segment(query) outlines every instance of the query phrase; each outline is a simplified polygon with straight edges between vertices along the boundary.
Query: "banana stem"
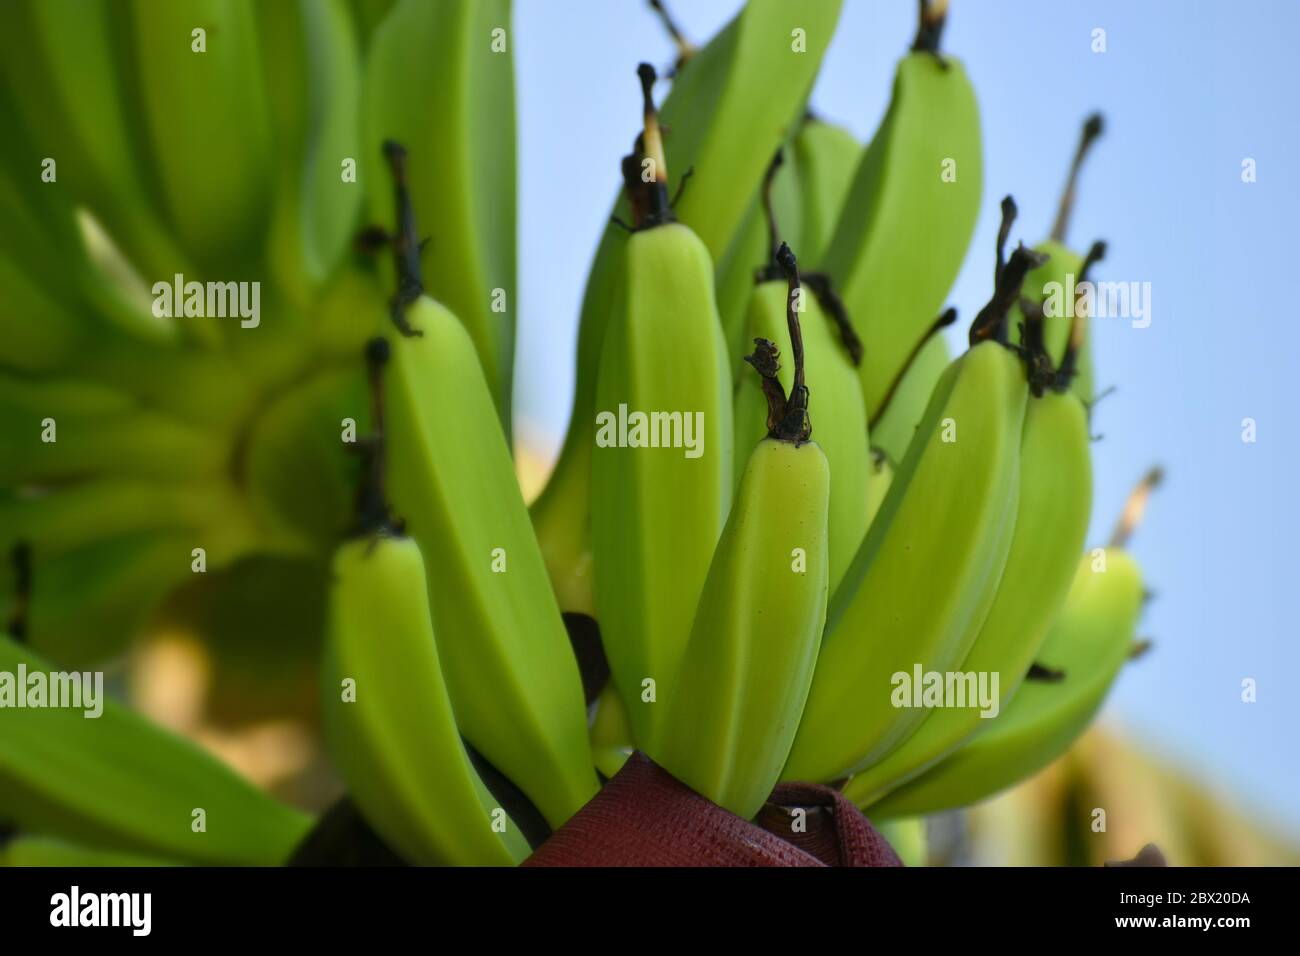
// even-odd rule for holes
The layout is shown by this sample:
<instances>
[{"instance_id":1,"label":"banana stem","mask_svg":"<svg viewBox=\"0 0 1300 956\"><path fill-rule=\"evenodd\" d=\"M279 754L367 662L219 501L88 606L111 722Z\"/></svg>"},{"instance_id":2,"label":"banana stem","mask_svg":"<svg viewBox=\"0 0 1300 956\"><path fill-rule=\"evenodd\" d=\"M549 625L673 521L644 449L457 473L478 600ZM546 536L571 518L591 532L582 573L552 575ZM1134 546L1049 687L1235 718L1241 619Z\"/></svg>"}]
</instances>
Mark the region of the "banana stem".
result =
<instances>
[{"instance_id":1,"label":"banana stem","mask_svg":"<svg viewBox=\"0 0 1300 956\"><path fill-rule=\"evenodd\" d=\"M1070 332L1070 336L1057 374L1056 389L1063 392L1069 389L1071 381L1077 372L1078 359L1086 340L1088 315L1080 308L1076 297ZM1106 252L1106 243L1096 240L1091 246L1081 266L1077 282L1078 287L1088 280L1089 271L1095 263L1102 260Z\"/></svg>"},{"instance_id":2,"label":"banana stem","mask_svg":"<svg viewBox=\"0 0 1300 956\"><path fill-rule=\"evenodd\" d=\"M394 182L394 195L396 210L396 231L390 238L393 249L397 288L390 302L390 316L403 336L419 336L421 332L410 327L405 318L405 308L417 300L424 291L420 255L423 243L419 239L415 215L407 181L406 150L402 145L392 140L386 140L382 146L384 154L389 163Z\"/></svg>"},{"instance_id":3,"label":"banana stem","mask_svg":"<svg viewBox=\"0 0 1300 956\"><path fill-rule=\"evenodd\" d=\"M913 52L924 52L938 55L940 50L940 40L946 20L948 0L919 0L919 12L918 29L912 48Z\"/></svg>"},{"instance_id":4,"label":"banana stem","mask_svg":"<svg viewBox=\"0 0 1300 956\"><path fill-rule=\"evenodd\" d=\"M1160 485L1164 477L1162 468L1156 466L1149 470L1135 487L1126 501L1120 518L1111 536L1108 547L1118 549L1126 547L1132 535L1140 523L1153 490Z\"/></svg>"},{"instance_id":5,"label":"banana stem","mask_svg":"<svg viewBox=\"0 0 1300 956\"><path fill-rule=\"evenodd\" d=\"M680 70L697 52L697 48L685 36L661 0L649 0L649 4L658 16L677 49L677 57L674 67L674 71Z\"/></svg>"},{"instance_id":6,"label":"banana stem","mask_svg":"<svg viewBox=\"0 0 1300 956\"><path fill-rule=\"evenodd\" d=\"M805 383L804 350L798 312L802 292L796 259L787 244L782 242L775 257L788 282L787 309L787 325L794 365L792 386L788 400L778 378L778 349L769 339L755 338L755 351L744 359L761 375L763 391L768 404L768 437L797 445L807 442L811 436L811 423L808 414L809 391Z\"/></svg>"},{"instance_id":7,"label":"banana stem","mask_svg":"<svg viewBox=\"0 0 1300 956\"><path fill-rule=\"evenodd\" d=\"M655 68L647 63L641 63L636 70L641 84L643 99L644 130L642 138L642 154L650 163L651 176L648 203L649 207L644 221L637 225L649 227L674 220L668 193L668 171L657 109L653 97L653 86L657 78Z\"/></svg>"},{"instance_id":8,"label":"banana stem","mask_svg":"<svg viewBox=\"0 0 1300 956\"><path fill-rule=\"evenodd\" d=\"M390 515L386 495L386 486L383 399L383 370L390 358L390 346L386 339L378 336L367 343L365 353L368 375L371 412L371 435L359 446L362 456L361 478L356 491L354 537L360 537L398 530Z\"/></svg>"},{"instance_id":9,"label":"banana stem","mask_svg":"<svg viewBox=\"0 0 1300 956\"><path fill-rule=\"evenodd\" d=\"M1102 134L1104 126L1103 118L1100 113L1093 113L1085 120L1078 145L1059 204L1057 216L1053 226L1050 238L1055 241L1064 243L1075 200L1078 175L1084 161L1093 143Z\"/></svg>"},{"instance_id":10,"label":"banana stem","mask_svg":"<svg viewBox=\"0 0 1300 956\"><path fill-rule=\"evenodd\" d=\"M995 289L990 300L976 316L969 333L969 343L972 347L988 339L1006 345L1008 341L1008 320L1011 308L1018 302L1025 279L1029 272L1047 262L1049 258L1046 254L1037 253L1020 243L1004 263L1003 259L1004 247L1017 211L1013 198L1007 195L1002 204L1002 220L998 235Z\"/></svg>"},{"instance_id":11,"label":"banana stem","mask_svg":"<svg viewBox=\"0 0 1300 956\"><path fill-rule=\"evenodd\" d=\"M12 549L11 560L14 571L14 605L6 627L7 634L17 643L25 643L27 634L28 616L32 586L31 546L24 540L16 543Z\"/></svg>"}]
</instances>

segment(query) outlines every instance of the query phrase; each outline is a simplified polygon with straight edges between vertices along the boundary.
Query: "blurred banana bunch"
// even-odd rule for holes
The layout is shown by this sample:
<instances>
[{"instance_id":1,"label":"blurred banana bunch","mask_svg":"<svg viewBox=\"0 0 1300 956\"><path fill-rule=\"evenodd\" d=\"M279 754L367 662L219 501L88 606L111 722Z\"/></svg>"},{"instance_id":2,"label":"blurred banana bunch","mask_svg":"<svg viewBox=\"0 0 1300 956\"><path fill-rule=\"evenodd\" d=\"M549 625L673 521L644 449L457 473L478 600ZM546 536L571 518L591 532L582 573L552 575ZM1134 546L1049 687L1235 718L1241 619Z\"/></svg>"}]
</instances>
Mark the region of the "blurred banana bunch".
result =
<instances>
[{"instance_id":1,"label":"blurred banana bunch","mask_svg":"<svg viewBox=\"0 0 1300 956\"><path fill-rule=\"evenodd\" d=\"M358 841L418 864L514 865L583 806L636 748L723 808L752 819L782 779L836 784L923 860L917 817L971 804L1014 784L1066 752L1097 711L1134 645L1143 599L1142 572L1124 548L1157 475L1140 485L1110 545L1084 551L1091 501L1092 365L1086 307L1063 319L1048 308L1052 280L1101 261L1100 243L1079 257L1063 245L1080 164L1101 125L1089 120L1050 241L1009 247L1018 209L1007 196L996 240L977 244L995 279L955 358L940 333L957 315L943 306L973 240L984 180L978 103L963 65L941 47L947 0L921 0L916 38L897 66L889 109L869 145L808 110L809 96L839 18L841 0L749 0L711 42L696 48L682 38L670 87L644 62L621 190L591 266L581 310L572 422L556 467L531 509L521 497L510 440L516 285L513 39L510 0L138 0L128 3L21 0L0 6L1 119L13 133L0 173L0 545L5 550L0 671L96 667L118 655L161 602L201 617L215 657L266 663L278 649L316 673L316 717L346 796L319 821L279 804L188 743L110 701L101 724L67 711L27 710L0 739L0 825L10 826L9 862L269 863L355 860Z\"/></svg>"}]
</instances>

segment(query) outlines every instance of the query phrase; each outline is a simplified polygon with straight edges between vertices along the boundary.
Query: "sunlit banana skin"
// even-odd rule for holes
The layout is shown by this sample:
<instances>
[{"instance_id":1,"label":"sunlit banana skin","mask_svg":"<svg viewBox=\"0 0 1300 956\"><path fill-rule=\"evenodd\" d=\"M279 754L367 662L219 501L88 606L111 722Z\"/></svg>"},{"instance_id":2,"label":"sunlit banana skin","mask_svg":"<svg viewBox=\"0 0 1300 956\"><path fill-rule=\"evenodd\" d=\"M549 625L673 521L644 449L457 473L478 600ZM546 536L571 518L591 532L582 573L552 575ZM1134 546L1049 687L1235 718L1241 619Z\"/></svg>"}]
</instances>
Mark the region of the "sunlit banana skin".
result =
<instances>
[{"instance_id":1,"label":"sunlit banana skin","mask_svg":"<svg viewBox=\"0 0 1300 956\"><path fill-rule=\"evenodd\" d=\"M359 177L369 183L368 196L372 221L390 222L392 213L392 184L377 168L383 142L391 139L404 144L413 158L410 184L411 202L430 238L430 253L423 258L425 288L460 318L474 344L506 433L510 433L515 319L517 315L514 56L510 0L399 0L373 33L365 67L363 156L373 160L372 174ZM505 48L494 52L494 30L504 30Z\"/></svg>"},{"instance_id":2,"label":"sunlit banana skin","mask_svg":"<svg viewBox=\"0 0 1300 956\"><path fill-rule=\"evenodd\" d=\"M698 457L689 457L683 447L595 447L592 452L592 515L596 609L613 679L620 692L639 746L651 746L663 725L663 709L671 695L715 545L726 518L731 499L733 422L731 376L714 300L712 263L703 242L684 224L670 223L637 231L626 239L625 296L620 323L606 336L597 392L596 411L617 415L621 405L636 413L675 412L703 424ZM654 702L644 700L646 679L654 681Z\"/></svg>"},{"instance_id":3,"label":"sunlit banana skin","mask_svg":"<svg viewBox=\"0 0 1300 956\"><path fill-rule=\"evenodd\" d=\"M899 63L888 113L862 159L820 269L834 279L863 345L864 355L859 370L867 413L875 415L890 384L941 309L964 258L978 217L982 178L982 163L978 105L962 64L955 58L914 51ZM955 181L945 181L945 175L955 169Z\"/></svg>"},{"instance_id":4,"label":"sunlit banana skin","mask_svg":"<svg viewBox=\"0 0 1300 956\"><path fill-rule=\"evenodd\" d=\"M923 711L891 706L892 674L911 671L917 663L926 671L952 670L964 659L992 603L1010 547L1019 487L1019 443L1028 390L1020 357L998 342L983 342L957 359L938 382L919 434L895 474L883 504L838 591L832 596L822 649L802 722L783 777L791 779L831 782L870 764L907 737L923 717Z\"/></svg>"},{"instance_id":5,"label":"sunlit banana skin","mask_svg":"<svg viewBox=\"0 0 1300 956\"><path fill-rule=\"evenodd\" d=\"M1124 552L1110 547L1105 552L1105 571L1097 570L1097 559L1089 553L1079 564L1066 602L1037 657L1044 666L1065 673L1061 681L1024 681L1002 714L959 750L911 782L869 805L870 817L883 819L929 813L973 804L1033 774L1064 752L1094 717L1131 649L1143 600L1142 574L1133 559ZM852 780L845 792L855 799L859 797Z\"/></svg>"},{"instance_id":6,"label":"sunlit banana skin","mask_svg":"<svg viewBox=\"0 0 1300 956\"><path fill-rule=\"evenodd\" d=\"M815 296L805 290L802 299L801 328L806 358L806 373L816 392L816 440L830 463L829 580L832 594L839 584L867 532L871 470L867 423L856 372L831 320L826 316ZM754 287L747 319L747 340L761 338L774 342L783 355L789 355L790 345L786 324L786 282L770 281ZM752 447L767 434L767 405L757 376L751 368L748 375L742 375L735 393L735 439L737 451ZM792 370L787 361L778 372L782 386L790 391ZM738 483L751 464L739 452L735 457Z\"/></svg>"},{"instance_id":7,"label":"sunlit banana skin","mask_svg":"<svg viewBox=\"0 0 1300 956\"><path fill-rule=\"evenodd\" d=\"M827 517L832 490L829 460L816 442L800 444L764 437L751 452L731 512L715 552L668 712L663 741L649 754L676 777L720 805L748 820L759 810L779 778L807 696L825 619L828 584Z\"/></svg>"},{"instance_id":8,"label":"sunlit banana skin","mask_svg":"<svg viewBox=\"0 0 1300 956\"><path fill-rule=\"evenodd\" d=\"M1 711L4 731L0 736L0 818L27 833L59 836L95 847L218 865L276 865L282 863L311 826L310 818L265 796L208 753L160 728L113 700L101 698L103 712L96 718L85 717L84 709L60 707L7 707ZM61 669L8 637L0 636L0 673L50 673ZM206 811L206 832L193 830L195 807Z\"/></svg>"},{"instance_id":9,"label":"sunlit banana skin","mask_svg":"<svg viewBox=\"0 0 1300 956\"><path fill-rule=\"evenodd\" d=\"M960 670L965 673L998 674L999 709L1009 702L1036 656L1071 587L1087 528L1091 502L1090 439L1086 411L1074 395L1052 391L1029 400L1020 445L1020 487L1013 540L994 602ZM991 721L977 706L932 709L909 738L882 760L863 769L851 782L855 794L884 793L932 766Z\"/></svg>"},{"instance_id":10,"label":"sunlit banana skin","mask_svg":"<svg viewBox=\"0 0 1300 956\"><path fill-rule=\"evenodd\" d=\"M801 258L808 262L820 261L836 227L841 210L845 204L865 148L846 128L809 116L801 126L792 144L793 163L797 173L802 220L797 245Z\"/></svg>"},{"instance_id":11,"label":"sunlit banana skin","mask_svg":"<svg viewBox=\"0 0 1300 956\"><path fill-rule=\"evenodd\" d=\"M675 207L678 219L698 232L721 279L734 241L747 215L752 212L768 159L787 138L800 115L839 17L841 0L811 0L794 7L782 0L753 0L678 72L662 110L668 163L678 177L694 171ZM587 282L579 322L574 399L565 441L550 481L532 508L533 519L564 611L593 611L590 530L590 450L593 443L596 387L606 331L621 322L622 272L625 266L622 228L611 223L601 238ZM764 257L748 263L744 257L735 270L740 297L737 315L743 315L751 271ZM798 54L792 50L792 30L802 29L807 48ZM626 221L628 202L620 198L612 213Z\"/></svg>"},{"instance_id":12,"label":"sunlit banana skin","mask_svg":"<svg viewBox=\"0 0 1300 956\"><path fill-rule=\"evenodd\" d=\"M391 361L384 376L388 486L394 513L402 518L425 557L434 623L457 721L468 741L531 799L552 826L559 826L598 789L587 738L581 677L523 503L506 443L497 422L488 386L470 338L455 315L426 296L406 312L417 337L393 336Z\"/></svg>"},{"instance_id":13,"label":"sunlit banana skin","mask_svg":"<svg viewBox=\"0 0 1300 956\"><path fill-rule=\"evenodd\" d=\"M411 862L428 865L517 865L530 851L515 823L508 820L473 768L460 736L444 677L430 609L424 562L414 539L380 534L346 542L335 554L329 604L327 642L322 664L321 693L326 738L353 798L372 827L393 848ZM351 682L354 700L344 699L344 682ZM504 826L503 832L494 831L494 811Z\"/></svg>"}]
</instances>

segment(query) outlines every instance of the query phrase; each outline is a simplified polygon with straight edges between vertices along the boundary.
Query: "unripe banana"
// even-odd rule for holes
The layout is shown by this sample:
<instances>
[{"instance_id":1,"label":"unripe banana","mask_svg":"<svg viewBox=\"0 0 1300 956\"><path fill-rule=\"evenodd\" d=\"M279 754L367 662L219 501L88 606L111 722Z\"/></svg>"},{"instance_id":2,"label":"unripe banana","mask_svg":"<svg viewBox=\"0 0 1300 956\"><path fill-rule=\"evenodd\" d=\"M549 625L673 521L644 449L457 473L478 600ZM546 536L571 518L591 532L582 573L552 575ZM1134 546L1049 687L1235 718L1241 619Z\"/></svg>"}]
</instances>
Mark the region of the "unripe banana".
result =
<instances>
[{"instance_id":1,"label":"unripe banana","mask_svg":"<svg viewBox=\"0 0 1300 956\"><path fill-rule=\"evenodd\" d=\"M814 295L802 287L798 298L802 316L800 324L808 379L815 384L819 411L817 441L831 465L829 581L832 594L836 590L867 531L871 469L867 422L856 371L835 327ZM786 284L772 279L754 287L748 312L746 336L751 342L760 338L774 343L787 355L791 347L786 318ZM758 377L751 373L740 378L735 395L735 439L737 449L750 448L767 433L768 407ZM779 372L781 386L790 389L793 369L784 365ZM737 453L736 481L751 466Z\"/></svg>"},{"instance_id":2,"label":"unripe banana","mask_svg":"<svg viewBox=\"0 0 1300 956\"><path fill-rule=\"evenodd\" d=\"M425 225L438 224L424 266L424 284L430 295L460 317L473 341L506 433L510 433L515 319L518 306L516 275L514 37L511 31L511 0L400 0L375 29L367 55L364 98L365 134L360 175L366 180L371 216L382 223L391 215L392 184L371 161L381 155L381 144L391 139L403 143L412 157L409 187L412 204Z\"/></svg>"},{"instance_id":3,"label":"unripe banana","mask_svg":"<svg viewBox=\"0 0 1300 956\"><path fill-rule=\"evenodd\" d=\"M858 166L864 154L864 147L847 129L810 115L803 122L792 144L794 167L797 171L802 217L798 248L803 261L810 263L820 261L837 225L840 213L846 202Z\"/></svg>"},{"instance_id":4,"label":"unripe banana","mask_svg":"<svg viewBox=\"0 0 1300 956\"><path fill-rule=\"evenodd\" d=\"M653 178L646 186L645 218L625 242L624 300L619 323L605 337L595 404L601 420L592 459L591 494L596 609L613 680L620 691L639 746L652 747L663 725L663 704L670 700L696 606L731 499L732 413L731 375L714 299L712 264L706 247L690 228L674 221L667 202L667 174L652 97L653 69L644 63L640 69L646 116L646 159Z\"/></svg>"},{"instance_id":5,"label":"unripe banana","mask_svg":"<svg viewBox=\"0 0 1300 956\"><path fill-rule=\"evenodd\" d=\"M15 707L4 709L4 733L0 735L0 819L31 833L57 836L103 848L156 855L182 861L228 865L275 865L283 862L312 825L309 818L265 796L209 754L163 730L111 698L100 698L102 713L91 720L84 713L92 707ZM9 638L0 636L0 673L29 675L49 675L60 669ZM204 829L196 828L198 809L203 810Z\"/></svg>"},{"instance_id":6,"label":"unripe banana","mask_svg":"<svg viewBox=\"0 0 1300 956\"><path fill-rule=\"evenodd\" d=\"M159 190L170 220L188 253L210 270L246 266L260 247L273 181L270 111L263 76L256 18L249 0L193 0L187 4L135 0L128 16L133 28L131 49ZM203 29L204 52L196 51L195 29Z\"/></svg>"},{"instance_id":7,"label":"unripe banana","mask_svg":"<svg viewBox=\"0 0 1300 956\"><path fill-rule=\"evenodd\" d=\"M927 337L914 358L907 366L891 395L870 425L871 440L874 447L881 449L892 463L901 462L923 416L936 383L951 360L949 347L943 335L935 333Z\"/></svg>"},{"instance_id":8,"label":"unripe banana","mask_svg":"<svg viewBox=\"0 0 1300 956\"><path fill-rule=\"evenodd\" d=\"M659 742L648 752L656 761L691 788L743 818L752 818L766 801L781 774L808 691L825 620L828 585L828 512L832 492L830 464L818 444L810 439L802 346L797 315L799 284L793 256L783 244L782 263L790 275L787 319L795 362L788 404L785 389L776 380L775 345L762 339L754 356L769 398L769 432L752 450L727 522L714 553Z\"/></svg>"},{"instance_id":9,"label":"unripe banana","mask_svg":"<svg viewBox=\"0 0 1300 956\"><path fill-rule=\"evenodd\" d=\"M430 608L424 562L414 539L380 533L343 543L334 557L326 646L322 667L322 700L326 739L355 801L370 824L392 848L416 864L514 866L529 854L528 844L474 770L459 734L444 676Z\"/></svg>"},{"instance_id":10,"label":"unripe banana","mask_svg":"<svg viewBox=\"0 0 1300 956\"><path fill-rule=\"evenodd\" d=\"M1103 564L1090 554L1080 563L1067 600L1038 656L1043 665L1064 675L1057 681L1025 681L1002 713L962 748L914 780L869 806L872 820L929 813L973 804L1031 775L1063 753L1091 721L1130 651L1143 599L1142 577L1134 560L1123 551L1107 548ZM845 792L857 799L852 780Z\"/></svg>"},{"instance_id":11,"label":"unripe banana","mask_svg":"<svg viewBox=\"0 0 1300 956\"><path fill-rule=\"evenodd\" d=\"M395 513L401 516L425 557L434 622L457 721L469 743L528 796L554 827L562 824L596 792L578 668L531 529L489 389L471 339L455 315L425 296L405 313L417 336L396 336L384 385L390 490Z\"/></svg>"},{"instance_id":12,"label":"unripe banana","mask_svg":"<svg viewBox=\"0 0 1300 956\"><path fill-rule=\"evenodd\" d=\"M1019 490L1019 442L1028 394L1026 372L1018 355L1006 345L1006 316L1027 271L1038 258L1021 246L1003 268L1000 238L995 295L971 326L971 349L952 363L937 384L917 436L897 469L884 502L829 608L826 634L804 716L784 778L827 782L848 775L884 756L910 734L924 716L924 711L894 707L891 697L895 674L953 670L965 657L992 604L1011 543Z\"/></svg>"},{"instance_id":13,"label":"unripe banana","mask_svg":"<svg viewBox=\"0 0 1300 956\"><path fill-rule=\"evenodd\" d=\"M595 712L591 725L590 736L596 767L607 780L614 777L635 749L632 743L632 732L627 720L626 711L615 687L608 683L594 704Z\"/></svg>"},{"instance_id":14,"label":"unripe banana","mask_svg":"<svg viewBox=\"0 0 1300 956\"><path fill-rule=\"evenodd\" d=\"M874 418L889 387L936 316L963 262L978 216L982 176L981 142L976 98L960 61L937 53L945 3L922 4L922 24L913 50L898 66L888 113L861 161L835 231L819 268L834 280L864 346L859 371L868 414Z\"/></svg>"},{"instance_id":15,"label":"unripe banana","mask_svg":"<svg viewBox=\"0 0 1300 956\"><path fill-rule=\"evenodd\" d=\"M769 157L783 144L802 109L839 16L841 0L810 0L793 7L784 0L751 0L719 34L679 69L663 109L663 123L672 130L664 145L674 170L694 172L677 205L680 220L698 232L715 266L720 267L747 215L757 215L755 199ZM611 223L600 240L584 294L578 333L575 391L568 432L558 461L544 491L532 507L534 522L563 610L591 613L590 473L596 409L595 392L606 330L621 322L622 273L625 263L620 228ZM629 206L624 198L615 203L614 215L627 219ZM747 274L738 277L742 308L749 284ZM742 267L745 271L764 261L760 258ZM802 44L802 52L795 52L792 44Z\"/></svg>"},{"instance_id":16,"label":"unripe banana","mask_svg":"<svg viewBox=\"0 0 1300 956\"><path fill-rule=\"evenodd\" d=\"M1091 500L1090 439L1086 411L1074 395L1053 390L1040 397L1030 397L1020 442L1020 489L1012 544L994 601L960 670L982 681L998 674L996 705L999 711L1012 697L1040 648L1068 593L1087 529ZM967 700L964 705L931 709L911 736L888 756L862 770L851 783L855 794L882 794L926 770L996 717L997 711L984 712L977 700Z\"/></svg>"},{"instance_id":17,"label":"unripe banana","mask_svg":"<svg viewBox=\"0 0 1300 956\"><path fill-rule=\"evenodd\" d=\"M894 477L894 469L887 456L877 449L873 449L870 456L871 473L867 485L867 507L868 529L880 510Z\"/></svg>"}]
</instances>

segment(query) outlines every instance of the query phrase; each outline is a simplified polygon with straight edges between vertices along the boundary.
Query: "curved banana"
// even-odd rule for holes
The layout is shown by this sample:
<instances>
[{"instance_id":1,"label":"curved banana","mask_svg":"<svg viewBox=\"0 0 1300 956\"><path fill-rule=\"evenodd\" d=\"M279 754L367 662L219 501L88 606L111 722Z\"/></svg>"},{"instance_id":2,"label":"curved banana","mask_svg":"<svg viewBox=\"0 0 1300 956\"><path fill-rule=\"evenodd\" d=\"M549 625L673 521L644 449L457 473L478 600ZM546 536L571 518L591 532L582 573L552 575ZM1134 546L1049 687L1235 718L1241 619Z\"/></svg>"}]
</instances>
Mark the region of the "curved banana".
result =
<instances>
[{"instance_id":1,"label":"curved banana","mask_svg":"<svg viewBox=\"0 0 1300 956\"><path fill-rule=\"evenodd\" d=\"M939 311L965 257L978 215L982 180L981 142L976 98L960 61L937 52L946 3L922 4L922 22L914 49L899 64L887 114L861 161L819 270L832 277L863 343L863 359L859 371L868 414L874 418L889 387Z\"/></svg>"},{"instance_id":2,"label":"curved banana","mask_svg":"<svg viewBox=\"0 0 1300 956\"><path fill-rule=\"evenodd\" d=\"M612 678L620 692L639 747L648 748L658 740L700 594L731 499L732 414L731 375L714 299L712 264L705 246L689 227L675 221L667 199L667 174L652 95L654 69L643 63L639 70L644 98L646 159L653 177L634 206L645 212L626 242L625 295L619 322L605 338L596 397L598 428L592 460L591 500L596 608Z\"/></svg>"},{"instance_id":3,"label":"curved banana","mask_svg":"<svg viewBox=\"0 0 1300 956\"><path fill-rule=\"evenodd\" d=\"M831 321L816 298L803 286L798 294L798 307L804 315L801 321L802 350L808 378L816 384L818 408L818 443L831 467L829 580L832 594L836 590L867 531L871 468L867 425L856 369ZM754 286L748 311L746 337L751 342L761 339L775 343L787 355L792 347L786 318L787 284L773 278ZM750 448L767 434L768 403L757 375L742 376L735 391L735 444L738 449ZM749 466L747 457L735 455L737 484ZM793 368L780 368L780 385L791 388ZM769 268L769 276L778 272Z\"/></svg>"},{"instance_id":4,"label":"curved banana","mask_svg":"<svg viewBox=\"0 0 1300 956\"><path fill-rule=\"evenodd\" d=\"M758 216L755 200L768 159L786 139L806 99L839 16L842 0L809 0L795 7L781 0L750 0L727 26L679 69L663 108L663 123L673 130L663 145L674 170L694 172L676 207L679 219L697 232L721 278L725 273L725 257L747 214ZM600 240L584 294L579 325L574 399L566 439L547 486L532 507L533 521L563 610L593 613L590 526L590 480L597 380L606 331L621 322L622 274L625 262L620 229L611 222ZM748 271L766 259L765 248L757 259L740 267L741 315L750 282ZM621 197L615 204L614 215L627 219L628 203ZM802 52L793 51L796 42L804 44Z\"/></svg>"},{"instance_id":5,"label":"curved banana","mask_svg":"<svg viewBox=\"0 0 1300 956\"><path fill-rule=\"evenodd\" d=\"M469 743L531 799L553 827L558 827L597 791L585 720L584 697L577 666L528 518L488 386L469 336L455 314L424 296L405 315L418 336L396 336L383 386L391 501L425 556L434 621L457 721Z\"/></svg>"},{"instance_id":6,"label":"curved banana","mask_svg":"<svg viewBox=\"0 0 1300 956\"><path fill-rule=\"evenodd\" d=\"M1136 563L1125 551L1106 549L1103 565L1092 555L1085 556L1078 569L1066 601L1037 658L1062 677L1057 681L1025 681L1002 713L963 747L915 779L868 806L872 820L931 813L975 803L1027 777L1062 754L1091 721L1130 651L1143 599L1142 575ZM860 796L851 780L845 792L856 800Z\"/></svg>"},{"instance_id":7,"label":"curved banana","mask_svg":"<svg viewBox=\"0 0 1300 956\"><path fill-rule=\"evenodd\" d=\"M0 818L30 833L57 836L103 848L162 856L180 861L232 865L275 865L283 862L312 825L310 818L265 796L206 752L152 724L111 698L97 697L103 711L93 719L84 715L94 707L12 707L4 711L4 733L0 735ZM32 675L57 673L60 669L9 638L0 636L0 673L27 675L29 693ZM206 829L196 829L195 809L204 810Z\"/></svg>"},{"instance_id":8,"label":"curved banana","mask_svg":"<svg viewBox=\"0 0 1300 956\"><path fill-rule=\"evenodd\" d=\"M923 416L936 383L951 360L950 349L943 335L936 332L928 336L902 374L893 390L870 425L871 440L874 446L882 450L893 464L901 462Z\"/></svg>"},{"instance_id":9,"label":"curved banana","mask_svg":"<svg viewBox=\"0 0 1300 956\"><path fill-rule=\"evenodd\" d=\"M1009 701L1035 658L1068 593L1087 529L1091 502L1090 438L1086 410L1064 381L1060 387L1029 399L1020 443L1020 487L1013 539L994 601L959 671L981 681L997 674L996 709L983 710L977 700L930 710L910 737L889 755L859 772L851 783L854 794L882 794L924 771L973 735Z\"/></svg>"},{"instance_id":10,"label":"curved banana","mask_svg":"<svg viewBox=\"0 0 1300 956\"><path fill-rule=\"evenodd\" d=\"M786 313L794 363L789 399L776 376L776 346L760 338L753 360L764 380L769 403L769 432L753 449L709 569L658 743L647 753L677 778L716 803L748 820L758 812L777 782L796 731L812 677L826 612L829 561L828 518L832 489L829 458L811 438L803 351L797 314L800 285L793 255L784 244L778 258L790 279Z\"/></svg>"},{"instance_id":11,"label":"curved banana","mask_svg":"<svg viewBox=\"0 0 1300 956\"><path fill-rule=\"evenodd\" d=\"M210 272L245 267L262 247L262 233L273 185L271 114L263 77L257 22L250 0L197 0L184 4L134 0L130 11L132 60L137 71L137 85L160 195L176 233L189 253ZM195 29L205 29L204 52L196 51ZM147 276L150 283L169 276Z\"/></svg>"},{"instance_id":12,"label":"curved banana","mask_svg":"<svg viewBox=\"0 0 1300 956\"><path fill-rule=\"evenodd\" d=\"M379 532L344 543L334 555L326 647L322 664L322 701L326 739L354 799L373 828L395 849L413 862L425 865L515 865L531 852L518 827L507 818L474 769L460 737L444 677L428 597L425 564L415 540Z\"/></svg>"},{"instance_id":13,"label":"curved banana","mask_svg":"<svg viewBox=\"0 0 1300 956\"><path fill-rule=\"evenodd\" d=\"M841 210L845 204L865 148L848 130L810 114L806 117L793 141L792 152L799 185L799 201L802 217L798 248L805 263L820 261L836 227Z\"/></svg>"},{"instance_id":14,"label":"curved banana","mask_svg":"<svg viewBox=\"0 0 1300 956\"><path fill-rule=\"evenodd\" d=\"M391 217L392 187L389 178L366 168L388 139L403 143L412 157L409 186L412 204L424 223L439 225L424 263L424 282L429 294L459 316L473 341L507 435L510 431L515 318L518 306L516 271L514 44L510 0L399 0L376 27L365 59L364 126L361 168L374 221L385 222Z\"/></svg>"},{"instance_id":15,"label":"curved banana","mask_svg":"<svg viewBox=\"0 0 1300 956\"><path fill-rule=\"evenodd\" d=\"M1006 344L1006 316L1026 273L1039 259L1021 246L999 272L994 296L972 325L970 350L953 362L938 383L917 435L895 473L889 491L829 608L826 634L804 716L785 773L785 778L827 782L851 774L888 753L914 730L925 712L893 706L895 675L951 670L964 659L992 604L1011 543L1019 490L1019 443L1029 388L1021 357Z\"/></svg>"}]
</instances>

